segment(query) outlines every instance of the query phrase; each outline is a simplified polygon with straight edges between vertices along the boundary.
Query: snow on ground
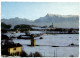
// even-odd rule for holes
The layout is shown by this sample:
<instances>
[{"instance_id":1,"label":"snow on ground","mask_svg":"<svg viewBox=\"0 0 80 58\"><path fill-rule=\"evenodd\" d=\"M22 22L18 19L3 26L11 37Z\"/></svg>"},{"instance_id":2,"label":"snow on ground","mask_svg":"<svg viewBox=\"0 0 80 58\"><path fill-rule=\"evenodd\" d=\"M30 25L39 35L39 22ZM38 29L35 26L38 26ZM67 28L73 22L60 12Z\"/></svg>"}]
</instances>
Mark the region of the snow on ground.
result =
<instances>
[{"instance_id":1,"label":"snow on ground","mask_svg":"<svg viewBox=\"0 0 80 58\"><path fill-rule=\"evenodd\" d=\"M19 33L21 32L15 33L12 32L8 33L3 33L6 35L10 37L12 36L17 37L21 35L25 35L25 33ZM41 34L45 32L39 31L29 31L30 34Z\"/></svg>"},{"instance_id":2,"label":"snow on ground","mask_svg":"<svg viewBox=\"0 0 80 58\"><path fill-rule=\"evenodd\" d=\"M15 34L11 33L5 33L5 36L6 34L9 38L10 37L12 36L17 37L21 35L25 35L25 33L13 33Z\"/></svg>"},{"instance_id":3,"label":"snow on ground","mask_svg":"<svg viewBox=\"0 0 80 58\"><path fill-rule=\"evenodd\" d=\"M79 45L79 34L55 34L53 35L43 35L39 37L42 37L44 38L42 39L38 39L40 38L38 37L34 38L36 39L36 45L40 45L42 46L37 46L31 47L26 45L31 44L30 40L18 39L13 39L14 44L15 43L19 43L22 44L22 48L25 52L29 54L30 53L32 52L33 53L37 51L39 52L44 56L54 56L54 51L56 54L55 56L60 57L68 57L72 55L76 57L78 56L79 52L79 47L50 47L55 45L56 46L66 46L72 43Z\"/></svg>"},{"instance_id":4,"label":"snow on ground","mask_svg":"<svg viewBox=\"0 0 80 58\"><path fill-rule=\"evenodd\" d=\"M59 46L67 46L72 43L77 44L75 45L79 45L79 35L77 34L57 34L53 35L43 35L39 37L34 38L36 39L36 45L49 45L54 46L52 45ZM31 44L30 41L31 40L18 39L17 39L12 40L16 43L25 44ZM38 39L41 37L43 37L43 39Z\"/></svg>"},{"instance_id":5,"label":"snow on ground","mask_svg":"<svg viewBox=\"0 0 80 58\"><path fill-rule=\"evenodd\" d=\"M36 44L41 45L53 45L62 46L66 46L72 43L79 45L77 44L79 44L79 40L77 39L79 39L79 35L77 34L56 34L54 35L44 35L40 36L43 37L43 39L37 40L36 39Z\"/></svg>"},{"instance_id":6,"label":"snow on ground","mask_svg":"<svg viewBox=\"0 0 80 58\"><path fill-rule=\"evenodd\" d=\"M77 47L56 47L44 46L39 46L31 47L24 45L23 45L22 49L28 54L32 53L30 52L34 53L38 51L40 53L41 53L42 56L44 56L48 57L46 56L51 57L53 56L58 57L68 57L72 55L76 57L78 57L79 52L79 48ZM55 53L55 54L54 55L54 53Z\"/></svg>"},{"instance_id":7,"label":"snow on ground","mask_svg":"<svg viewBox=\"0 0 80 58\"><path fill-rule=\"evenodd\" d=\"M30 40L18 39L13 39L14 44L15 43L19 43L23 45L23 44L27 44L25 45L30 44Z\"/></svg>"},{"instance_id":8,"label":"snow on ground","mask_svg":"<svg viewBox=\"0 0 80 58\"><path fill-rule=\"evenodd\" d=\"M30 34L42 34L44 32L40 31L29 31Z\"/></svg>"}]
</instances>

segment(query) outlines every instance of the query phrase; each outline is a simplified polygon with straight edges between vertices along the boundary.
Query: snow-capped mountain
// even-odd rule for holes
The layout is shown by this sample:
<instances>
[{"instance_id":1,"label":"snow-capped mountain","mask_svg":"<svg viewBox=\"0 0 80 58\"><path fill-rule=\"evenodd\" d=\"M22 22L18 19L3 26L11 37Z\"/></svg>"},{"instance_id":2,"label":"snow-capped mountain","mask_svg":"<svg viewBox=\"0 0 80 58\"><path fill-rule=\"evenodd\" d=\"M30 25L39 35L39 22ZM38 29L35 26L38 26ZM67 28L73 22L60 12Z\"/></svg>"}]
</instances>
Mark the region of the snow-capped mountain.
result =
<instances>
[{"instance_id":1,"label":"snow-capped mountain","mask_svg":"<svg viewBox=\"0 0 80 58\"><path fill-rule=\"evenodd\" d=\"M48 26L52 24L53 22L54 27L68 28L79 28L79 16L77 15L59 15L47 14L46 16L42 17L40 17L40 18L33 21L29 20L30 19L21 18L15 17L17 18L4 19L1 20L1 22L5 22L3 23L14 25L12 26L19 24L31 24L41 26L47 25Z\"/></svg>"},{"instance_id":2,"label":"snow-capped mountain","mask_svg":"<svg viewBox=\"0 0 80 58\"><path fill-rule=\"evenodd\" d=\"M35 23L41 25L51 25L53 22L54 27L60 27L65 28L63 27L68 28L78 28L79 26L79 16L75 15L58 15L48 14L44 17L40 17L40 18L35 20Z\"/></svg>"}]
</instances>

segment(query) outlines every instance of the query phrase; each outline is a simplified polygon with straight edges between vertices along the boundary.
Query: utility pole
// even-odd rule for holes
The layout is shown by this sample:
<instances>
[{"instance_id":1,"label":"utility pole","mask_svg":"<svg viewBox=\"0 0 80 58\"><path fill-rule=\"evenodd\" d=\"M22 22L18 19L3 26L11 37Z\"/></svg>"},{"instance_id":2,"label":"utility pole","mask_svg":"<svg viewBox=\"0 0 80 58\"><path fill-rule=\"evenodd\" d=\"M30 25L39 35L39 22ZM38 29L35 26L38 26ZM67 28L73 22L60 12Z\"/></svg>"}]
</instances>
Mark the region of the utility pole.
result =
<instances>
[{"instance_id":1,"label":"utility pole","mask_svg":"<svg viewBox=\"0 0 80 58\"><path fill-rule=\"evenodd\" d=\"M57 56L57 47L56 49L56 58Z\"/></svg>"},{"instance_id":2,"label":"utility pole","mask_svg":"<svg viewBox=\"0 0 80 58\"><path fill-rule=\"evenodd\" d=\"M55 49L54 51L54 58L55 56Z\"/></svg>"}]
</instances>

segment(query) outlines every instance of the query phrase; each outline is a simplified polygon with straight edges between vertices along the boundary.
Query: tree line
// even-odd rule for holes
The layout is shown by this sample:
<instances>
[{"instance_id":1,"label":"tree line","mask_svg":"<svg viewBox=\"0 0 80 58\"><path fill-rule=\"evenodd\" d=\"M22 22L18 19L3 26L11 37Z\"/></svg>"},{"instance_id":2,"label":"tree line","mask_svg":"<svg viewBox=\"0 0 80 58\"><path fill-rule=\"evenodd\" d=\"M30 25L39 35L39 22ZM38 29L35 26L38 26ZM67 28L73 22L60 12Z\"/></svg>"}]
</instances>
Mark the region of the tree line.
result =
<instances>
[{"instance_id":1,"label":"tree line","mask_svg":"<svg viewBox=\"0 0 80 58\"><path fill-rule=\"evenodd\" d=\"M12 25L8 24L8 25L2 22L1 23L1 31L4 32L10 31L14 31L18 30L23 32L24 31L35 30L31 27L39 27L35 25L31 25L23 24L15 25L13 29L11 29ZM57 28L53 29L50 29L46 31L55 31L64 32L69 31L67 32L71 34L72 32L77 33L75 32L80 30L79 29L69 28L71 29L61 28ZM41 26L42 29L42 27L46 28L48 26ZM51 24L50 27L52 26ZM54 27L53 26L53 28L54 28Z\"/></svg>"}]
</instances>

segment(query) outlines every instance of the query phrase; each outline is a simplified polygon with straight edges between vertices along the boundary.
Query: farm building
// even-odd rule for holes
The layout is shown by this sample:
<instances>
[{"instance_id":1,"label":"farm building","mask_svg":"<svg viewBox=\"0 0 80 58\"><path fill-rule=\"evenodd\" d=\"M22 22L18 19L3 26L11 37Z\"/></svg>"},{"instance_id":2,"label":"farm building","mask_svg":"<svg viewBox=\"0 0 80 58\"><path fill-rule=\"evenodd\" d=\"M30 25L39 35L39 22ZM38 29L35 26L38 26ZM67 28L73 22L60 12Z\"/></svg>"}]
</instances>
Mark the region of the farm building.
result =
<instances>
[{"instance_id":1,"label":"farm building","mask_svg":"<svg viewBox=\"0 0 80 58\"><path fill-rule=\"evenodd\" d=\"M8 48L8 53L13 56L18 56L19 55L20 57L22 50L22 48L20 44L12 44L14 45L10 45Z\"/></svg>"},{"instance_id":2,"label":"farm building","mask_svg":"<svg viewBox=\"0 0 80 58\"><path fill-rule=\"evenodd\" d=\"M7 55L14 56L20 56L22 52L22 47L18 42L17 44L13 44L5 45L1 48L3 48L2 51L3 55L5 52Z\"/></svg>"}]
</instances>

